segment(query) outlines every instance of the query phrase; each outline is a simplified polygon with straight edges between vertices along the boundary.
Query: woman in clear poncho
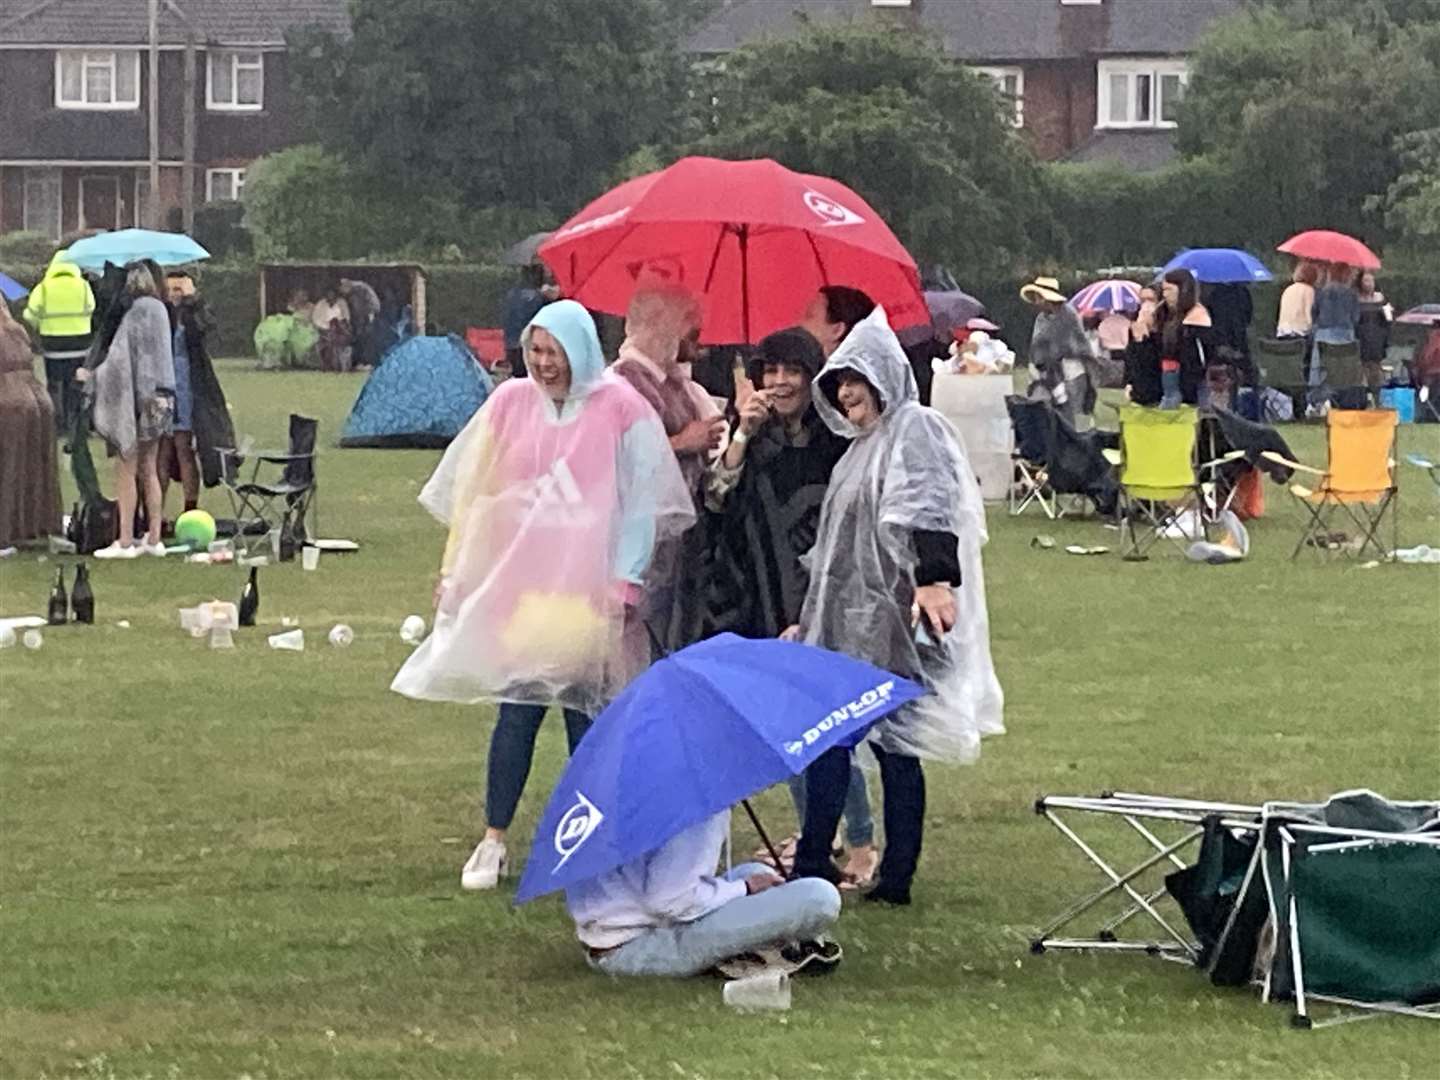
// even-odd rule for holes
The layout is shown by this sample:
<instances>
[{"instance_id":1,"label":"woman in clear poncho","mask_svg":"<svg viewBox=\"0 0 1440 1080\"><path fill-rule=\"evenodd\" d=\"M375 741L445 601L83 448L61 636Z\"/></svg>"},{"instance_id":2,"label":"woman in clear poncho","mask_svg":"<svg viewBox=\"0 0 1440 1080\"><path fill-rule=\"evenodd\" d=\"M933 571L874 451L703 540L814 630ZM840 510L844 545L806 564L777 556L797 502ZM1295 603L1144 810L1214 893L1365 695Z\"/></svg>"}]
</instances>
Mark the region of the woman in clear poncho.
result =
<instances>
[{"instance_id":1,"label":"woman in clear poncho","mask_svg":"<svg viewBox=\"0 0 1440 1080\"><path fill-rule=\"evenodd\" d=\"M987 537L982 499L957 432L941 415L919 404L913 373L883 311L878 308L851 332L815 380L814 403L828 427L854 441L834 469L821 513L816 543L807 558L810 580L799 625L791 631L802 640L854 656L923 684L931 693L870 730L867 741L879 764L883 783L886 845L872 899L906 905L920 852L926 795L920 758L971 764L978 758L981 736L1002 733L1003 695L991 662L981 552ZM838 748L819 758L809 770L807 812L794 867L799 875L837 877L828 852L847 789L850 749Z\"/></svg>"},{"instance_id":2,"label":"woman in clear poncho","mask_svg":"<svg viewBox=\"0 0 1440 1080\"><path fill-rule=\"evenodd\" d=\"M582 306L570 300L543 307L521 336L530 377L502 383L449 448L419 500L450 529L442 566L433 632L412 655L392 682L392 689L414 699L500 703L487 764L486 835L461 873L465 888L493 888L507 868L505 838L530 768L536 734L550 703L562 706L572 753L596 712L639 670L646 644L633 615L655 544L693 523L693 504L658 419L643 398L621 379L607 373L593 321Z\"/></svg>"}]
</instances>

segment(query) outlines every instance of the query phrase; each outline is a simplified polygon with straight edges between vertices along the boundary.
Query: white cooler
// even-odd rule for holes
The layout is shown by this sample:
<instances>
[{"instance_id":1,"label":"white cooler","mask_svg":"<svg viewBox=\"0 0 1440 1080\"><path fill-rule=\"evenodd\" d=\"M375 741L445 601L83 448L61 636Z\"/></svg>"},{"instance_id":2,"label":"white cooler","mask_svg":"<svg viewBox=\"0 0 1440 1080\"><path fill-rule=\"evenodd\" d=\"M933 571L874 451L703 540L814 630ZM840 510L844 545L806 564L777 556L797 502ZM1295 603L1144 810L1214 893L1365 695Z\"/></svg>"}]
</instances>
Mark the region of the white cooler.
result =
<instances>
[{"instance_id":1,"label":"white cooler","mask_svg":"<svg viewBox=\"0 0 1440 1080\"><path fill-rule=\"evenodd\" d=\"M1014 379L1011 373L987 375L967 375L939 372L933 378L931 405L955 425L962 437L967 455L979 482L983 498L992 501L1006 499L1013 475L1011 454L1013 447L1013 432L1005 401L1007 395L1014 393Z\"/></svg>"}]
</instances>

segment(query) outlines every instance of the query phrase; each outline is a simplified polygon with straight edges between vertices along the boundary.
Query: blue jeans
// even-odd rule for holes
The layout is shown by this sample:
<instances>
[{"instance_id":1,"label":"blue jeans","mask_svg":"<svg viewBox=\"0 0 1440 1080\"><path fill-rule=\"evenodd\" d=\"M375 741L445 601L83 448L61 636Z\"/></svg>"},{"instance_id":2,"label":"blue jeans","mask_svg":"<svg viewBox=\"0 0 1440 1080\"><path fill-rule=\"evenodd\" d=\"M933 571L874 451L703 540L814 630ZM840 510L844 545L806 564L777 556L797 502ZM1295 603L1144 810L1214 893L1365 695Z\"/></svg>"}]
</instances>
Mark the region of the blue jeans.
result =
<instances>
[{"instance_id":1,"label":"blue jeans","mask_svg":"<svg viewBox=\"0 0 1440 1080\"><path fill-rule=\"evenodd\" d=\"M531 768L535 742L548 706L505 702L499 705L497 720L491 741L487 767L486 820L487 826L498 829L509 829ZM569 750L572 755L591 724L591 719L578 711L566 708L564 714Z\"/></svg>"},{"instance_id":2,"label":"blue jeans","mask_svg":"<svg viewBox=\"0 0 1440 1080\"><path fill-rule=\"evenodd\" d=\"M609 975L683 977L701 974L729 957L779 942L816 938L838 919L842 899L833 885L813 877L779 885L758 894L735 899L695 921L650 929L623 945L588 962L595 969ZM742 880L753 874L773 874L769 867L753 863L736 866L724 876L731 881Z\"/></svg>"},{"instance_id":3,"label":"blue jeans","mask_svg":"<svg viewBox=\"0 0 1440 1080\"><path fill-rule=\"evenodd\" d=\"M844 808L845 838L848 847L870 846L874 840L874 823L869 801L865 775L860 766L852 761ZM803 825L806 814L806 775L802 774L792 777L787 781L795 807L798 821Z\"/></svg>"}]
</instances>

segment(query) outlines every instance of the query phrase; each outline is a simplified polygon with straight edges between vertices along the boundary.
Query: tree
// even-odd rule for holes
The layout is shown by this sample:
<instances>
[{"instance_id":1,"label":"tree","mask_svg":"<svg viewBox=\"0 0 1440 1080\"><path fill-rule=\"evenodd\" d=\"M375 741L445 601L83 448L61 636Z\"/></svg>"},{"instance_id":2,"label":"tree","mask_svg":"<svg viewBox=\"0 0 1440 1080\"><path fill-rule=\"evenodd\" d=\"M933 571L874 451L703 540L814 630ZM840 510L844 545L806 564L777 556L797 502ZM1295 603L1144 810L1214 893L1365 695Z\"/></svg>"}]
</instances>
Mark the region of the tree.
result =
<instances>
[{"instance_id":1,"label":"tree","mask_svg":"<svg viewBox=\"0 0 1440 1080\"><path fill-rule=\"evenodd\" d=\"M1440 236L1440 127L1412 133L1401 139L1399 148L1404 170L1390 186L1383 199L1376 198L1376 207L1385 209L1387 223L1395 230L1428 242L1432 246Z\"/></svg>"},{"instance_id":2,"label":"tree","mask_svg":"<svg viewBox=\"0 0 1440 1080\"><path fill-rule=\"evenodd\" d=\"M263 259L304 256L310 258L345 258L357 254L353 249L353 224L358 215L346 165L342 160L316 145L301 145L264 157L250 167L242 197L246 224L252 234L256 255Z\"/></svg>"},{"instance_id":3,"label":"tree","mask_svg":"<svg viewBox=\"0 0 1440 1080\"><path fill-rule=\"evenodd\" d=\"M485 0L437 4L426 0L355 0L349 40L296 39L296 95L307 102L308 127L336 154L361 168L374 182L406 197L417 191L454 195L469 208L507 205L567 214L599 190L609 169L639 146L660 141L683 101L683 70L676 44L681 24L665 0L547 0L543 3ZM677 10L687 18L700 8L688 2Z\"/></svg>"},{"instance_id":4,"label":"tree","mask_svg":"<svg viewBox=\"0 0 1440 1080\"><path fill-rule=\"evenodd\" d=\"M1186 156L1208 156L1245 181L1245 199L1234 208L1257 241L1271 242L1303 227L1326 226L1384 241L1386 223L1374 197L1388 191L1402 171L1401 150L1406 133L1440 125L1440 3L1435 0L1271 0L1219 22L1202 42L1191 62L1191 79L1180 116L1179 146Z\"/></svg>"},{"instance_id":5,"label":"tree","mask_svg":"<svg viewBox=\"0 0 1440 1080\"><path fill-rule=\"evenodd\" d=\"M731 56L721 71L696 94L700 125L712 128L689 149L729 157L771 157L794 169L832 176L851 186L877 209L921 262L945 261L962 276L1010 268L1029 253L1031 229L1049 230L1049 213L1040 197L1038 168L1007 119L1014 111L989 81L943 56L932 41L905 27L866 20L852 23L813 25L794 38L745 47Z\"/></svg>"}]
</instances>

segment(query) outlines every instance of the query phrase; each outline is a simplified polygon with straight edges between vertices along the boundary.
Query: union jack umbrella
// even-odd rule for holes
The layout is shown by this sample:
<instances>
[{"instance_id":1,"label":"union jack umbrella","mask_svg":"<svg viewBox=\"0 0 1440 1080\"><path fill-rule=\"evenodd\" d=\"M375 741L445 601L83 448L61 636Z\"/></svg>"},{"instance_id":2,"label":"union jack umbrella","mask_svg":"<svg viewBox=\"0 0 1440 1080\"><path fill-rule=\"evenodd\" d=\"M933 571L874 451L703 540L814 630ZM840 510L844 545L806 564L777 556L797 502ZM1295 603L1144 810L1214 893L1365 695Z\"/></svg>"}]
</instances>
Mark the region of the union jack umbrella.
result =
<instances>
[{"instance_id":1,"label":"union jack umbrella","mask_svg":"<svg viewBox=\"0 0 1440 1080\"><path fill-rule=\"evenodd\" d=\"M1085 286L1070 298L1069 304L1079 312L1098 311L1112 312L1135 311L1139 308L1141 287L1137 282L1121 279L1103 279Z\"/></svg>"}]
</instances>

